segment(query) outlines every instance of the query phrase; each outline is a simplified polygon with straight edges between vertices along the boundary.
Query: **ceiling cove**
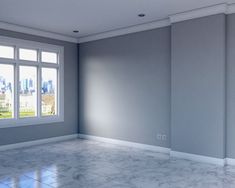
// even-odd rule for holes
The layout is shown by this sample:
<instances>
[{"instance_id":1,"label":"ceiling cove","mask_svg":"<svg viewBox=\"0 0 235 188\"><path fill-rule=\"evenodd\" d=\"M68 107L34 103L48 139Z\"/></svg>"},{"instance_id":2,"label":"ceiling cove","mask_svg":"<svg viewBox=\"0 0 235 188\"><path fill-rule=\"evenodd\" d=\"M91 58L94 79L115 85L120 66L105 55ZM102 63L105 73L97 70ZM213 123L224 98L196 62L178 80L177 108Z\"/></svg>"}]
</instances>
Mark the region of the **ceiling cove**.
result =
<instances>
[{"instance_id":1,"label":"ceiling cove","mask_svg":"<svg viewBox=\"0 0 235 188\"><path fill-rule=\"evenodd\" d=\"M3 29L20 32L33 35L45 37L75 43L82 43L101 39L133 33L148 30L159 28L163 27L168 26L174 23L183 21L202 17L219 14L230 14L235 13L235 4L222 3L216 5L205 7L170 15L164 19L162 19L141 24L133 25L126 27L107 31L95 34L80 37L76 37L50 32L29 27L25 27L20 25L13 24L5 22L0 22L0 28Z\"/></svg>"}]
</instances>

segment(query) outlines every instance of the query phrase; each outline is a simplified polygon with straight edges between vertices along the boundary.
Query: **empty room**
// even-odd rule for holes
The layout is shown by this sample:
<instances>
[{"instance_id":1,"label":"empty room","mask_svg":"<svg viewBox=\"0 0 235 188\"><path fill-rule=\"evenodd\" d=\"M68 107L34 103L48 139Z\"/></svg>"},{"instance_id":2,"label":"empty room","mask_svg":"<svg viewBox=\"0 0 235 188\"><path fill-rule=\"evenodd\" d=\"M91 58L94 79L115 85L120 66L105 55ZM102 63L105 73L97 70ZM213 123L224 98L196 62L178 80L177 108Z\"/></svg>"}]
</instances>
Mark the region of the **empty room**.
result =
<instances>
[{"instance_id":1,"label":"empty room","mask_svg":"<svg viewBox=\"0 0 235 188\"><path fill-rule=\"evenodd\" d=\"M0 0L0 188L235 188L235 0L23 0Z\"/></svg>"}]
</instances>

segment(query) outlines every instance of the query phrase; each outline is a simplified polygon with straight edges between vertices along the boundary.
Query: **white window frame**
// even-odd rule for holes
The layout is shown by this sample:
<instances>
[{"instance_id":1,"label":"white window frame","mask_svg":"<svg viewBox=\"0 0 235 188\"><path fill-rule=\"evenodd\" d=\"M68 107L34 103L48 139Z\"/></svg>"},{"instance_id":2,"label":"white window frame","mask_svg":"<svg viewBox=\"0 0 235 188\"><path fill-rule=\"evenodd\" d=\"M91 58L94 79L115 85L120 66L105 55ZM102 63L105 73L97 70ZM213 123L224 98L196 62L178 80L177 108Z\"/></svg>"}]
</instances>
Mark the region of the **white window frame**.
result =
<instances>
[{"instance_id":1,"label":"white window frame","mask_svg":"<svg viewBox=\"0 0 235 188\"><path fill-rule=\"evenodd\" d=\"M31 126L39 124L49 124L59 122L64 122L64 47L50 44L31 41L14 38L7 37L3 36L0 36L0 45L13 46L15 49L14 59L0 58L0 64L14 65L14 111L13 109L14 114L14 118L10 119L0 119L0 128L14 127L25 126ZM38 72L37 73L38 76L37 81L37 116L35 117L19 118L19 90L18 86L19 76L19 65L32 66L37 67ZM46 68L55 68L58 70L57 73L57 111L56 115L46 116L41 116L41 67ZM19 52L19 48L33 49L38 51L38 61L32 61L20 60L18 52ZM58 54L57 58L58 62L57 64L53 63L49 63L41 62L41 51L54 52Z\"/></svg>"}]
</instances>

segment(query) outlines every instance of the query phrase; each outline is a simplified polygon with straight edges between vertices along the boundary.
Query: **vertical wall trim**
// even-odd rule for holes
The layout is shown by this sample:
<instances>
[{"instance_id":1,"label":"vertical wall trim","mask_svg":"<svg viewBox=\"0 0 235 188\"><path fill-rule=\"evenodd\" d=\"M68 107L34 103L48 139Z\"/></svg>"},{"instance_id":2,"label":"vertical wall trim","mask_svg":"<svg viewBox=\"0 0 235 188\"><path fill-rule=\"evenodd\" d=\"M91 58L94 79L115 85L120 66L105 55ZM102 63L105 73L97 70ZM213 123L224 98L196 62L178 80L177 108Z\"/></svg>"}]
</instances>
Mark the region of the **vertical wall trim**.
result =
<instances>
[{"instance_id":1,"label":"vertical wall trim","mask_svg":"<svg viewBox=\"0 0 235 188\"><path fill-rule=\"evenodd\" d=\"M77 133L79 133L80 127L80 120L81 116L80 103L81 105L80 98L80 58L79 60L80 54L80 48L79 50L80 46L78 42L77 47L77 56L78 66L77 70L78 68L77 72L78 72L77 76L78 84L77 82L78 86L78 91L77 91L79 95L77 103L78 107L77 105L78 113L78 122L77 120L78 124L77 129Z\"/></svg>"},{"instance_id":2,"label":"vertical wall trim","mask_svg":"<svg viewBox=\"0 0 235 188\"><path fill-rule=\"evenodd\" d=\"M172 24L170 27L170 122L169 135L170 139L169 137L170 141L169 139L170 148L172 145L172 71L173 73L172 68L172 62L173 64L172 55L173 57L172 52Z\"/></svg>"},{"instance_id":3,"label":"vertical wall trim","mask_svg":"<svg viewBox=\"0 0 235 188\"><path fill-rule=\"evenodd\" d=\"M223 87L224 97L223 101L224 100L223 110L224 114L223 121L223 154L225 159L226 155L226 105L227 107L226 103L227 99L226 100L227 96L226 98L227 91L226 93L227 85L226 87L227 81L226 83L227 78L226 73L227 66L226 65L226 58L227 60L226 55L226 24L227 26L226 22L227 18L226 20L226 14L224 17L224 22L223 31L224 31L223 35L224 39L223 43L224 53L224 67L223 65L224 71L223 69L224 75L224 85Z\"/></svg>"},{"instance_id":4,"label":"vertical wall trim","mask_svg":"<svg viewBox=\"0 0 235 188\"><path fill-rule=\"evenodd\" d=\"M227 105L227 100L228 90L227 92L228 88L228 76L227 74L228 70L227 59L228 55L227 51L228 52L227 48L228 48L227 44L228 36L228 27L227 29L228 25L227 18L229 16L225 15L225 39L224 43L225 47L225 92L224 90L225 94L225 100L224 98L225 103L224 108L224 157L227 157L227 110L228 112Z\"/></svg>"}]
</instances>

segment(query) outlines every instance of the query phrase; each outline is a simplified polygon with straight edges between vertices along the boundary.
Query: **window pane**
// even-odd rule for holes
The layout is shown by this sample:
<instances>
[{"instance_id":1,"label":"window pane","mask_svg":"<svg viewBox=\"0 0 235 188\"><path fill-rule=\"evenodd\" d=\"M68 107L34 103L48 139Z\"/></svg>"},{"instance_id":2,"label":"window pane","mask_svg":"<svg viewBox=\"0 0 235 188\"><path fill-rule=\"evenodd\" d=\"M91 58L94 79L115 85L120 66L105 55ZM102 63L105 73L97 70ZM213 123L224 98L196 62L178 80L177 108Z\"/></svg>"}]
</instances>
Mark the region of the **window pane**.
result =
<instances>
[{"instance_id":1,"label":"window pane","mask_svg":"<svg viewBox=\"0 0 235 188\"><path fill-rule=\"evenodd\" d=\"M57 71L56 69L48 68L42 68L42 78L41 93L42 99L41 106L42 114L43 116L54 115L57 113L57 91Z\"/></svg>"},{"instance_id":2,"label":"window pane","mask_svg":"<svg viewBox=\"0 0 235 188\"><path fill-rule=\"evenodd\" d=\"M28 49L24 49L20 48L19 51L19 59L24 60L33 61L37 61L37 51L35 50Z\"/></svg>"},{"instance_id":3,"label":"window pane","mask_svg":"<svg viewBox=\"0 0 235 188\"><path fill-rule=\"evenodd\" d=\"M4 65L0 64L0 119L12 118L14 115L13 110L14 106L13 97L13 93L14 85L13 87L14 79L14 69L13 65Z\"/></svg>"},{"instance_id":4,"label":"window pane","mask_svg":"<svg viewBox=\"0 0 235 188\"><path fill-rule=\"evenodd\" d=\"M20 88L20 107L19 112L20 118L29 117L33 117L37 115L37 69L36 67L24 66L20 66L19 74L20 78L20 84L19 82Z\"/></svg>"},{"instance_id":5,"label":"window pane","mask_svg":"<svg viewBox=\"0 0 235 188\"><path fill-rule=\"evenodd\" d=\"M42 52L41 54L42 62L53 63L57 63L57 53L47 52Z\"/></svg>"},{"instance_id":6,"label":"window pane","mask_svg":"<svg viewBox=\"0 0 235 188\"><path fill-rule=\"evenodd\" d=\"M0 56L1 58L5 58L14 59L14 47L8 46L0 46Z\"/></svg>"}]
</instances>

